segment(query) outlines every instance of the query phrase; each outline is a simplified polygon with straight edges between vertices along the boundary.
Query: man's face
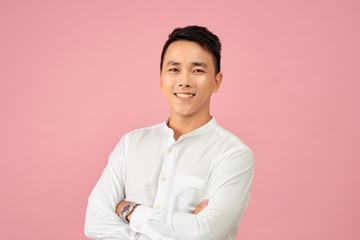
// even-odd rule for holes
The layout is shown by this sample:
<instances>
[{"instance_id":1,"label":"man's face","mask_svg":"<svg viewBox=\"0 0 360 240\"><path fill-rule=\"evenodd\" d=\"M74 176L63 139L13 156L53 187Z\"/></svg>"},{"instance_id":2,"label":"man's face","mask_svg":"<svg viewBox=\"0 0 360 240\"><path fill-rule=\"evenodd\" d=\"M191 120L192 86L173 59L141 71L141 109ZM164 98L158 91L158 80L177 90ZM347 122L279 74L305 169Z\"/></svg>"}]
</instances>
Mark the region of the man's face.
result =
<instances>
[{"instance_id":1,"label":"man's face","mask_svg":"<svg viewBox=\"0 0 360 240\"><path fill-rule=\"evenodd\" d=\"M220 86L222 78L222 73L218 73L215 77L215 68L212 55L198 44L194 42L182 40L178 40L170 44L165 54L163 62L162 70L160 74L161 89L166 99L170 106L170 116L176 115L186 117L193 117L209 115L210 100L212 93L217 91Z\"/></svg>"}]
</instances>

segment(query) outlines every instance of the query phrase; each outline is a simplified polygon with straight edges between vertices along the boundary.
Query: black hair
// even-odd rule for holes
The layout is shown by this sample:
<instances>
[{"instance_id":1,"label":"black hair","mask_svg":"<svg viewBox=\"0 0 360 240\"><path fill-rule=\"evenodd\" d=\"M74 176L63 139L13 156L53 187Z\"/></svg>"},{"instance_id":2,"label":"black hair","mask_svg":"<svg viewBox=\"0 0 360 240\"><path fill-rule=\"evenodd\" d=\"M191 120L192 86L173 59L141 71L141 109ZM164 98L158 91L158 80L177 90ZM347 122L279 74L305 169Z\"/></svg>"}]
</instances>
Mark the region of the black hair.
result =
<instances>
[{"instance_id":1,"label":"black hair","mask_svg":"<svg viewBox=\"0 0 360 240\"><path fill-rule=\"evenodd\" d=\"M221 44L219 38L205 27L193 25L194 26L189 26L182 28L175 28L164 45L161 55L160 70L162 72L162 67L165 54L170 44L175 41L181 40L185 40L195 42L202 46L205 49L214 57L215 74L218 74L220 71L221 48Z\"/></svg>"}]
</instances>

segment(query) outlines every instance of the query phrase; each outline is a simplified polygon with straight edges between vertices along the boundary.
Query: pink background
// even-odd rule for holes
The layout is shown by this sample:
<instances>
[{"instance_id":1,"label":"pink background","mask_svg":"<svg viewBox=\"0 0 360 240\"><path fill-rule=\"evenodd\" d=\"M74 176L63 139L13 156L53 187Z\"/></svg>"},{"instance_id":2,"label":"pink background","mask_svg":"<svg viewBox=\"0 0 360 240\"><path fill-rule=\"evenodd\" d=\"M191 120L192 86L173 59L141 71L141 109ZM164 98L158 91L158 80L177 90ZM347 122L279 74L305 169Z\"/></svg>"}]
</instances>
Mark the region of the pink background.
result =
<instances>
[{"instance_id":1,"label":"pink background","mask_svg":"<svg viewBox=\"0 0 360 240\"><path fill-rule=\"evenodd\" d=\"M0 1L0 81L0 134L0 233L1 239L85 239L83 228L87 198L106 164L107 157L123 134L131 130L165 121L168 115L168 108L159 88L159 61L162 45L174 27L192 24L205 25L222 39L224 81L219 93L213 97L212 113L220 124L240 137L255 152L256 168L252 191L252 199L243 219L238 238L244 240L360 239L360 173L359 143L360 103L360 1L341 0L203 1L83 1Z\"/></svg>"}]
</instances>

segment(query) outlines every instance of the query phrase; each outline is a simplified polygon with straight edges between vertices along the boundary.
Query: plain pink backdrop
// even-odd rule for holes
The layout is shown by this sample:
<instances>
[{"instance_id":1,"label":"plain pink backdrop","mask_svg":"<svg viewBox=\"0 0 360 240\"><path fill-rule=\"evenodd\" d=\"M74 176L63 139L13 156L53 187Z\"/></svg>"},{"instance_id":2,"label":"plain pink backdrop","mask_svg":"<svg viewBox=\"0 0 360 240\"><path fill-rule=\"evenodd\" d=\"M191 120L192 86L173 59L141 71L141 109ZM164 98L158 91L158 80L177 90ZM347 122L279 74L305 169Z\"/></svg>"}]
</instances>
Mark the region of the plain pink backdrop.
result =
<instances>
[{"instance_id":1,"label":"plain pink backdrop","mask_svg":"<svg viewBox=\"0 0 360 240\"><path fill-rule=\"evenodd\" d=\"M222 67L224 79L220 92L213 97L212 113L220 124L237 135L255 152L256 168L250 205L245 213L237 240L360 239L360 160L359 155L360 91L360 2L355 0L283 0L261 1L255 0L233 1L83 1L0 1L0 112L1 116L0 133L0 239L69 239L73 240L85 239L83 228L87 198L106 164L108 156L124 132L162 122L168 117L168 107L159 89L159 61L162 45L174 27L195 24L206 26L220 37L223 44Z\"/></svg>"}]
</instances>

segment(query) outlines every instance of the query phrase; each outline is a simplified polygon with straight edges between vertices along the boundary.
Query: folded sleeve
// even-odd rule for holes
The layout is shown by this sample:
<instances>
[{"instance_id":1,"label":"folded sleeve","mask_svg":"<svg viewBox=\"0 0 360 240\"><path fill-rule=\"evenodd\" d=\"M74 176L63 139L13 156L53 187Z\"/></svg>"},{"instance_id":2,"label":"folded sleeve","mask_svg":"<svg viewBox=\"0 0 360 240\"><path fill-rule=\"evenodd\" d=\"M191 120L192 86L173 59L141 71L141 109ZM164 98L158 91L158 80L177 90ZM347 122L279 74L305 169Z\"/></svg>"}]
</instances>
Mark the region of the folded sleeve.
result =
<instances>
[{"instance_id":1,"label":"folded sleeve","mask_svg":"<svg viewBox=\"0 0 360 240\"><path fill-rule=\"evenodd\" d=\"M123 137L110 155L108 162L101 176L89 197L86 213L84 230L87 237L91 239L117 240L128 239L148 239L147 237L143 236L139 233L135 232L130 229L129 225L122 221L115 211L118 203L124 200L124 184L123 169L125 141Z\"/></svg>"},{"instance_id":2,"label":"folded sleeve","mask_svg":"<svg viewBox=\"0 0 360 240\"><path fill-rule=\"evenodd\" d=\"M209 180L206 193L203 199L209 199L208 205L203 211L198 214L179 212L172 212L165 209L158 210L145 206L138 207L133 213L130 226L133 231L143 234L153 240L162 239L201 240L205 239L214 240L223 239L234 227L238 228L240 224L243 214L248 204L250 197L250 189L254 171L255 160L253 154L249 149L238 151L228 153L222 157L223 159L217 163Z\"/></svg>"}]
</instances>

